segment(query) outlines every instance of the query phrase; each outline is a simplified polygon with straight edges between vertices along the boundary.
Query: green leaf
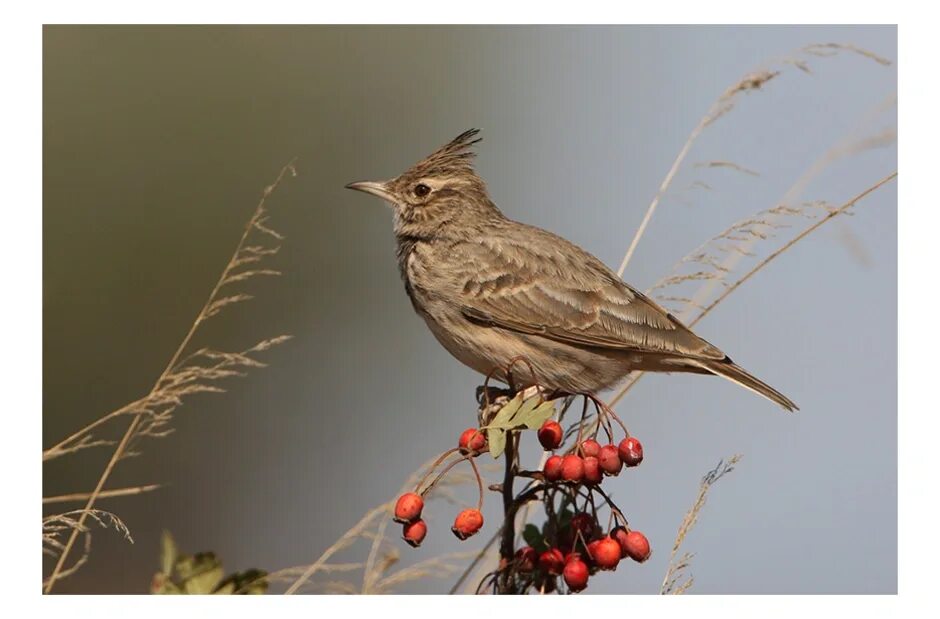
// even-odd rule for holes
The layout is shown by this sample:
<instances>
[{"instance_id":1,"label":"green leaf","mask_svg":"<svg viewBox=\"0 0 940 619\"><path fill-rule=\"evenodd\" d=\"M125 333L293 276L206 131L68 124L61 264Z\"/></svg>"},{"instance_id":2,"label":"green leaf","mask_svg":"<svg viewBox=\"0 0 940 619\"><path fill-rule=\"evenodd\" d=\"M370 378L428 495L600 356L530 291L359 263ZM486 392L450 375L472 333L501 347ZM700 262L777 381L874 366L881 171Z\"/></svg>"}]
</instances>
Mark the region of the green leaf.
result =
<instances>
[{"instance_id":1,"label":"green leaf","mask_svg":"<svg viewBox=\"0 0 940 619\"><path fill-rule=\"evenodd\" d=\"M529 546L538 547L542 541L542 533L536 525L532 524L527 524L523 532L523 538Z\"/></svg>"},{"instance_id":2,"label":"green leaf","mask_svg":"<svg viewBox=\"0 0 940 619\"><path fill-rule=\"evenodd\" d=\"M506 432L523 428L536 429L555 413L554 401L542 401L541 396L537 394L523 401L521 392L500 409L489 424L483 427L487 432L490 454L496 459L504 452L507 438Z\"/></svg>"},{"instance_id":3,"label":"green leaf","mask_svg":"<svg viewBox=\"0 0 940 619\"><path fill-rule=\"evenodd\" d=\"M262 594L266 592L268 584L266 579L267 573L261 570L254 569L250 569L243 572L238 572L229 576L218 585L214 594Z\"/></svg>"},{"instance_id":4,"label":"green leaf","mask_svg":"<svg viewBox=\"0 0 940 619\"><path fill-rule=\"evenodd\" d=\"M499 428L508 429L512 427L511 420L518 411L523 402L521 398L521 394L517 394L510 402L503 406L486 428Z\"/></svg>"},{"instance_id":5,"label":"green leaf","mask_svg":"<svg viewBox=\"0 0 940 619\"><path fill-rule=\"evenodd\" d=\"M496 428L487 429L487 437L490 453L496 460L504 452L506 443L506 434L503 430Z\"/></svg>"},{"instance_id":6,"label":"green leaf","mask_svg":"<svg viewBox=\"0 0 940 619\"><path fill-rule=\"evenodd\" d=\"M161 555L161 572L169 577L172 571L178 556L178 550L174 540L169 531L165 530L162 532L161 543L162 548Z\"/></svg>"},{"instance_id":7,"label":"green leaf","mask_svg":"<svg viewBox=\"0 0 940 619\"><path fill-rule=\"evenodd\" d=\"M229 595L234 594L235 590L235 581L230 581L221 584L211 593L217 595Z\"/></svg>"},{"instance_id":8,"label":"green leaf","mask_svg":"<svg viewBox=\"0 0 940 619\"><path fill-rule=\"evenodd\" d=\"M555 414L555 405L553 401L546 401L531 411L523 417L520 410L519 421L530 429L538 429L541 425Z\"/></svg>"},{"instance_id":9,"label":"green leaf","mask_svg":"<svg viewBox=\"0 0 940 619\"><path fill-rule=\"evenodd\" d=\"M221 563L211 551L204 553L198 553L192 557L184 555L177 560L176 566L176 573L182 585L183 592L187 594L211 594L224 575Z\"/></svg>"},{"instance_id":10,"label":"green leaf","mask_svg":"<svg viewBox=\"0 0 940 619\"><path fill-rule=\"evenodd\" d=\"M540 404L541 400L540 396L537 394L525 400L515 415L514 418L518 420L523 418L530 413Z\"/></svg>"},{"instance_id":11,"label":"green leaf","mask_svg":"<svg viewBox=\"0 0 940 619\"><path fill-rule=\"evenodd\" d=\"M224 575L222 566L216 566L201 572L183 582L183 589L186 594L210 594L215 590L216 586L222 579Z\"/></svg>"}]
</instances>

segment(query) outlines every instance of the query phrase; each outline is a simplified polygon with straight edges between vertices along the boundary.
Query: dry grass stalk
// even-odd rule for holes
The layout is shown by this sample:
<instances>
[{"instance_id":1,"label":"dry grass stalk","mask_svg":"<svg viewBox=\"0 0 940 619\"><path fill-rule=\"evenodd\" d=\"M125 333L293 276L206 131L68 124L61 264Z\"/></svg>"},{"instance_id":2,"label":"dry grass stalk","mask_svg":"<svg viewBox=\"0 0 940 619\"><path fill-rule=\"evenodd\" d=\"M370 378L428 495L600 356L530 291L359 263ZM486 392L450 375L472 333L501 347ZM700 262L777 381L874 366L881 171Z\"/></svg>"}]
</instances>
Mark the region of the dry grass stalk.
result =
<instances>
[{"instance_id":1,"label":"dry grass stalk","mask_svg":"<svg viewBox=\"0 0 940 619\"><path fill-rule=\"evenodd\" d=\"M806 73L810 73L809 64L805 56L829 57L845 51L861 55L883 65L891 65L890 61L875 54L852 45L830 43L826 44L814 44L801 49L788 56L772 60L765 64L779 67L775 69L762 68L748 74L730 87L721 95L693 129L678 154L647 209L616 273L621 277L626 269L632 256L663 196L665 195L695 142L704 130L731 111L735 106L741 95L759 90L783 71L786 65L794 65ZM705 164L709 167L730 167L756 176L756 173L729 162L715 162L714 166Z\"/></svg>"},{"instance_id":2,"label":"dry grass stalk","mask_svg":"<svg viewBox=\"0 0 940 619\"><path fill-rule=\"evenodd\" d=\"M270 582L292 578L292 582L285 591L285 595L291 595L305 589L312 588L327 592L336 592L370 594L390 593L400 585L427 577L448 577L460 569L458 562L472 557L476 552L457 552L430 559L393 571L400 559L399 551L387 534L395 503L399 494L412 490L435 459L431 459L424 463L408 478L394 498L369 510L360 520L327 549L310 565L279 570L268 576ZM425 500L452 499L451 491L458 486L475 481L475 477L454 472L432 488ZM314 576L336 572L338 566L344 566L344 571L362 570L362 582L358 585L347 582L340 587L337 582L327 583L318 583L311 580ZM369 542L367 558L363 561L355 563L330 563L332 557L363 540Z\"/></svg>"},{"instance_id":3,"label":"dry grass stalk","mask_svg":"<svg viewBox=\"0 0 940 619\"><path fill-rule=\"evenodd\" d=\"M103 528L113 528L124 536L128 541L133 542L130 532L124 523L115 515L109 512L95 509L89 510L82 509L43 517L43 530L42 534L43 554L55 557L62 557L68 546L62 540L62 536L67 533L71 536L78 534L82 535L84 539L82 554L72 565L60 571L59 577L64 578L74 573L86 563L91 550L91 531L86 522L89 517ZM47 585L50 579L45 579L42 584Z\"/></svg>"},{"instance_id":4,"label":"dry grass stalk","mask_svg":"<svg viewBox=\"0 0 940 619\"><path fill-rule=\"evenodd\" d=\"M225 352L204 348L183 357L193 337L202 325L226 307L251 299L249 295L238 293L223 296L223 287L260 275L276 275L277 271L266 269L241 270L245 265L257 263L279 251L279 245L248 244L249 239L255 236L281 241L284 237L266 225L268 218L266 201L287 175L297 176L293 161L282 168L274 183L266 188L234 252L192 325L167 365L146 396L109 413L43 452L44 461L95 446L109 445L113 442L93 438L92 431L118 417L130 415L131 421L101 475L93 491L88 495L84 509L77 511L78 519L57 520L58 526L71 525L71 533L62 548L52 574L44 583L44 592L49 593L57 580L74 572L79 567L80 561L65 571L66 561L79 535L84 533L88 541L86 520L98 513L94 506L114 468L121 459L136 454L130 447L144 437L158 438L167 435L171 430L168 426L174 412L187 396L197 393L224 391L215 384L220 380L243 375L247 369L265 366L252 355L268 350L291 337L284 335L264 340L241 352Z\"/></svg>"},{"instance_id":5,"label":"dry grass stalk","mask_svg":"<svg viewBox=\"0 0 940 619\"><path fill-rule=\"evenodd\" d=\"M152 491L161 488L159 484L148 485L110 490L103 491L98 494L98 499L136 495ZM74 493L43 498L42 503L45 504L80 501L87 500L91 495L91 493Z\"/></svg>"},{"instance_id":6,"label":"dry grass stalk","mask_svg":"<svg viewBox=\"0 0 940 619\"><path fill-rule=\"evenodd\" d=\"M680 580L689 566L693 555L685 553L677 561L676 556L683 542L698 521L698 517L707 500L708 493L713 485L725 475L733 471L734 467L741 458L741 454L735 454L726 461L722 460L702 478L697 496L680 525L671 552L669 565L660 590L660 594L682 594L692 586L692 576L680 583Z\"/></svg>"},{"instance_id":7,"label":"dry grass stalk","mask_svg":"<svg viewBox=\"0 0 940 619\"><path fill-rule=\"evenodd\" d=\"M693 327L743 284L788 250L827 223L840 215L844 215L859 202L872 193L897 177L898 173L893 172L838 207L828 209L825 215L821 217L759 262L737 279L730 283L725 282L723 292L711 302L701 307L692 320L687 323L689 327ZM640 371L632 374L609 403L612 407L622 399L643 375ZM812 203L820 207L821 203ZM806 215L801 210L800 214Z\"/></svg>"}]
</instances>

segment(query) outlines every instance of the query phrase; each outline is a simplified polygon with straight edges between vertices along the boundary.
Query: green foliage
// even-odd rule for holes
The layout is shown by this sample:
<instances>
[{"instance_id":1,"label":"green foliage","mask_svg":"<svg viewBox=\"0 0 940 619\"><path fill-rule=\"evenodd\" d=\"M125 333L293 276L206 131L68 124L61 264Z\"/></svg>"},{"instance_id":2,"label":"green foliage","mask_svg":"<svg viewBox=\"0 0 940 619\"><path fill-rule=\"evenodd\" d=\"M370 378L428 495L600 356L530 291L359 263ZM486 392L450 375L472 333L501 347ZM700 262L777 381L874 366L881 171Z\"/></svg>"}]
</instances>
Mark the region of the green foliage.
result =
<instances>
[{"instance_id":1,"label":"green foliage","mask_svg":"<svg viewBox=\"0 0 940 619\"><path fill-rule=\"evenodd\" d=\"M266 572L260 570L252 569L225 576L221 561L211 552L198 553L192 556L180 554L173 538L169 532L164 531L162 538L161 571L154 575L151 585L152 594L264 594L267 588Z\"/></svg>"},{"instance_id":2,"label":"green foliage","mask_svg":"<svg viewBox=\"0 0 940 619\"><path fill-rule=\"evenodd\" d=\"M498 412L489 424L484 427L487 432L490 454L497 459L505 449L507 431L523 429L537 429L555 413L555 405L553 401L546 401L542 399L541 395L537 394L525 400L522 399L522 393L519 393Z\"/></svg>"}]
</instances>

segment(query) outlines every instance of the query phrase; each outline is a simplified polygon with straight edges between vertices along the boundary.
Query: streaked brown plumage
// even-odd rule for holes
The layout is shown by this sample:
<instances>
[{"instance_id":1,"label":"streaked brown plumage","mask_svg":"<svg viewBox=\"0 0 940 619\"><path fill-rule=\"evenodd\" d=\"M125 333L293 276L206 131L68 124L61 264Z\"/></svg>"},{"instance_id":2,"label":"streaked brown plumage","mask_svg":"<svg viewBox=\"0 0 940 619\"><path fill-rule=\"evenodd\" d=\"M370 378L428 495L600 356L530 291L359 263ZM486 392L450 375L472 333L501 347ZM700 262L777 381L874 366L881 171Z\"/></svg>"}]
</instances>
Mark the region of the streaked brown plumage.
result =
<instances>
[{"instance_id":1,"label":"streaked brown plumage","mask_svg":"<svg viewBox=\"0 0 940 619\"><path fill-rule=\"evenodd\" d=\"M695 335L668 312L623 281L594 256L553 233L506 218L490 200L484 183L471 166L477 130L467 131L396 178L387 181L350 183L347 187L380 196L394 207L394 226L400 272L416 312L422 316L439 342L460 361L484 374L506 366L512 358L523 357L532 365L534 377L523 363L513 367L514 378L573 393L596 393L615 385L631 371L686 372L720 375L773 401L788 410L797 409L791 400L737 366L719 349Z\"/></svg>"}]
</instances>

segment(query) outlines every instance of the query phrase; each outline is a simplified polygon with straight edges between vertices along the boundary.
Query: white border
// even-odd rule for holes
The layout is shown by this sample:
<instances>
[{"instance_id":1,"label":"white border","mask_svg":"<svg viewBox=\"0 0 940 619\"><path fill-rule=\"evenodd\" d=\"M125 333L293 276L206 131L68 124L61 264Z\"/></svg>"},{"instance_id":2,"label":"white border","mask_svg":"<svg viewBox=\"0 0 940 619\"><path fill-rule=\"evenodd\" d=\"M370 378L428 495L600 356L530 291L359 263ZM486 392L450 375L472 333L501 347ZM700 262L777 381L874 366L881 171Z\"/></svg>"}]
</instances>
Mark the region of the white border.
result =
<instances>
[{"instance_id":1,"label":"white border","mask_svg":"<svg viewBox=\"0 0 940 619\"><path fill-rule=\"evenodd\" d=\"M605 608L633 616L652 613L777 617L847 615L855 617L912 615L932 606L935 537L938 408L932 378L936 365L932 352L939 349L935 332L938 239L936 169L938 158L937 36L935 20L900 3L793 1L768 7L756 2L674 2L664 3L624 3L617 9L605 3L530 3L486 2L232 3L216 4L170 1L149 5L123 2L42 2L39 8L19 3L6 7L3 40L4 78L3 115L6 137L2 151L6 193L7 273L14 278L4 286L4 371L6 431L17 439L3 441L7 505L4 517L7 608L30 606L29 615L102 616L132 609L136 617L165 617L167 612L203 611L223 605L226 616L255 615L260 609L288 614L359 612L380 616L475 616L497 605L503 614L519 603L518 612L575 612ZM38 592L39 554L34 534L39 516L41 417L41 23L346 23L513 22L522 23L660 23L680 16L685 23L823 23L849 20L853 23L899 23L900 120L899 237L899 352L900 356L899 409L899 597L858 596L691 596L682 600L639 597L580 596L569 599L475 599L471 604L434 596L379 599L325 597L240 599L121 597L41 597ZM878 445L859 445L859 466L878 467ZM879 535L878 523L871 523L871 535Z\"/></svg>"}]
</instances>

